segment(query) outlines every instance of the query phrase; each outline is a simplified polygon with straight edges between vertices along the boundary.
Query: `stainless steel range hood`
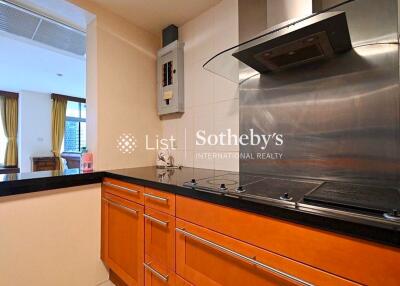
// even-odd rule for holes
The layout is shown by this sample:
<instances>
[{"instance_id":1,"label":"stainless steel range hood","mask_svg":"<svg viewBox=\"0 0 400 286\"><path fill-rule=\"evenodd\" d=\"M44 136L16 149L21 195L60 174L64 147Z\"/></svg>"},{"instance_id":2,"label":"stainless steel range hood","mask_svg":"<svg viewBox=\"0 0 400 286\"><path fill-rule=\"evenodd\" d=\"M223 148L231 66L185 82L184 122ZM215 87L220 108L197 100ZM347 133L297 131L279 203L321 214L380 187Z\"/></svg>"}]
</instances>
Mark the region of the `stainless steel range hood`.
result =
<instances>
[{"instance_id":1,"label":"stainless steel range hood","mask_svg":"<svg viewBox=\"0 0 400 286\"><path fill-rule=\"evenodd\" d=\"M350 51L337 55L331 60L322 60L277 72L271 72L248 77L239 86L239 103L240 115L239 134L248 134L251 128L255 134L283 134L284 142L281 146L269 146L267 150L261 150L259 146L240 145L240 154L251 154L250 159L240 157L240 172L285 177L312 178L327 181L338 181L400 188L400 109L399 56L399 0L362 0L348 1L333 8L324 0L322 9L330 9L321 13L332 12L346 16L353 47ZM256 43L252 41L232 50L236 53L290 34L308 27L301 22L290 27L268 34L269 37L258 38ZM230 51L219 57L226 62L229 57L231 66L250 70L250 76L254 74L245 64L240 64ZM259 154L263 152L280 153L283 158L276 160L264 160ZM333 24L329 24L333 30L343 38L344 33ZM291 40L302 39L302 35ZM333 47L337 42L330 40ZM311 30L310 35L319 31ZM314 20L310 18L303 21Z\"/></svg>"},{"instance_id":2,"label":"stainless steel range hood","mask_svg":"<svg viewBox=\"0 0 400 286\"><path fill-rule=\"evenodd\" d=\"M271 32L274 36L265 41L253 41L252 46L245 45L238 51L232 54L234 57L261 73L280 70L311 62L323 59L330 58L336 54L350 50L352 46L345 12L335 11L337 12L326 12L311 16L298 22L293 22L285 27L285 23L262 32L262 36Z\"/></svg>"}]
</instances>

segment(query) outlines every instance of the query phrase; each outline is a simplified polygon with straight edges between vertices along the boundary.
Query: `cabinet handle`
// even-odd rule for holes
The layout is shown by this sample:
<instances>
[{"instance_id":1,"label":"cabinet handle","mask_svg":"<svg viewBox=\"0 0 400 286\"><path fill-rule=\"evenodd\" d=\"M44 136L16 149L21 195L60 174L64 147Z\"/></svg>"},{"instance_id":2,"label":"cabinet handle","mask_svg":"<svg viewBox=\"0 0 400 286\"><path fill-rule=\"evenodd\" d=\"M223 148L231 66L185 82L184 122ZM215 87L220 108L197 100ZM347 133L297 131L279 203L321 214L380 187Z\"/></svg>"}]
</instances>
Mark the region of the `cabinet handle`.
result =
<instances>
[{"instance_id":1,"label":"cabinet handle","mask_svg":"<svg viewBox=\"0 0 400 286\"><path fill-rule=\"evenodd\" d=\"M294 276L262 263L253 258L246 256L227 248L193 234L187 231L183 228L176 228L177 232L182 234L185 236L197 241L210 247L220 251L234 257L238 258L251 264L267 270L287 279L294 281L302 285L311 286L315 286L312 284Z\"/></svg>"},{"instance_id":2,"label":"cabinet handle","mask_svg":"<svg viewBox=\"0 0 400 286\"><path fill-rule=\"evenodd\" d=\"M168 198L165 198L157 196L150 194L144 193L144 196L152 199L158 200L163 202L167 202L168 200Z\"/></svg>"},{"instance_id":3,"label":"cabinet handle","mask_svg":"<svg viewBox=\"0 0 400 286\"><path fill-rule=\"evenodd\" d=\"M130 213L132 213L136 215L138 214L138 211L122 205L114 202L110 200L103 198L102 199L102 200L116 207L126 211Z\"/></svg>"},{"instance_id":4,"label":"cabinet handle","mask_svg":"<svg viewBox=\"0 0 400 286\"><path fill-rule=\"evenodd\" d=\"M167 221L163 221L153 217L147 214L143 214L144 217L149 220L165 227L167 227L169 222Z\"/></svg>"},{"instance_id":5,"label":"cabinet handle","mask_svg":"<svg viewBox=\"0 0 400 286\"><path fill-rule=\"evenodd\" d=\"M108 186L122 190L123 190L136 194L140 191L135 190L125 187L114 184L107 182L102 183L107 186Z\"/></svg>"},{"instance_id":6,"label":"cabinet handle","mask_svg":"<svg viewBox=\"0 0 400 286\"><path fill-rule=\"evenodd\" d=\"M160 273L154 269L150 266L150 263L144 263L143 266L158 278L164 282L168 282L169 275L168 277L168 275L164 275Z\"/></svg>"}]
</instances>

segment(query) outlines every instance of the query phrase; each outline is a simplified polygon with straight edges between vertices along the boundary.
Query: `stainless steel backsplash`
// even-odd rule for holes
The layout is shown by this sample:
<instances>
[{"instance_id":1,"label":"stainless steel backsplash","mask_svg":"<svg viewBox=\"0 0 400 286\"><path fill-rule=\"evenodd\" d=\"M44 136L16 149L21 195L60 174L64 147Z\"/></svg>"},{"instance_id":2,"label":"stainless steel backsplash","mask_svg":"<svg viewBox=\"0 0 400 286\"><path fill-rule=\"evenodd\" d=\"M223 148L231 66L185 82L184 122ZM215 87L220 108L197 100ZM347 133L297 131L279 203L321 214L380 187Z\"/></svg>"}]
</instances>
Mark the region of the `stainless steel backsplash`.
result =
<instances>
[{"instance_id":1,"label":"stainless steel backsplash","mask_svg":"<svg viewBox=\"0 0 400 286\"><path fill-rule=\"evenodd\" d=\"M270 145L264 152L258 146L244 145L240 147L241 154L253 154L253 158L241 157L239 171L284 176L299 177L398 185L400 180L400 126L399 69L398 28L398 0L357 0L334 9L346 12L353 46L353 50L329 60L302 66L284 71L256 76L240 84L240 134L248 134L250 129L259 134L283 133L284 143L280 146ZM282 159L256 159L259 152L282 153Z\"/></svg>"}]
</instances>

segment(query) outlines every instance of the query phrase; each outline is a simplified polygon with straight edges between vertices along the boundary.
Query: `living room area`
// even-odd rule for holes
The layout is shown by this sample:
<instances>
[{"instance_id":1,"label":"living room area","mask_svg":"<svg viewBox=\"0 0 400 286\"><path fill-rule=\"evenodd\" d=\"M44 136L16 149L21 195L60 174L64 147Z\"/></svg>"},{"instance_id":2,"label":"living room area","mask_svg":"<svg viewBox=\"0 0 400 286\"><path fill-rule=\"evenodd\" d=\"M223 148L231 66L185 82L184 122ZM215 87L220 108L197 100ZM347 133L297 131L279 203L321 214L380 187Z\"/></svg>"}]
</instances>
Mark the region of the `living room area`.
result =
<instances>
[{"instance_id":1,"label":"living room area","mask_svg":"<svg viewBox=\"0 0 400 286\"><path fill-rule=\"evenodd\" d=\"M40 7L41 13L37 13L34 5L29 8L20 6L16 3L1 2L0 37L0 62L3 67L0 72L0 174L79 168L81 152L86 150L86 25L93 15L75 6L67 3L55 5L49 2L46 7ZM45 15L57 16L50 18ZM54 21L55 17L61 21Z\"/></svg>"}]
</instances>

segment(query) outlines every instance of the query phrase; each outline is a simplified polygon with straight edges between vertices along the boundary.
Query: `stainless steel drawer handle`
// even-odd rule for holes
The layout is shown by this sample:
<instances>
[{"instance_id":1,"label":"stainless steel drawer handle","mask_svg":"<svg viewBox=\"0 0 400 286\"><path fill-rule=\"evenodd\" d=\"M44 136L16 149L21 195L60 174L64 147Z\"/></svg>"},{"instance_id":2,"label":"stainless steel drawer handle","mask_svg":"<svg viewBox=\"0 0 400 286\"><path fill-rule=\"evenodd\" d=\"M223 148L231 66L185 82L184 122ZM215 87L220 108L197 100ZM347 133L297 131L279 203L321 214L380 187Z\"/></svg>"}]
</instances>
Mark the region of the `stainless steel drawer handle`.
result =
<instances>
[{"instance_id":1,"label":"stainless steel drawer handle","mask_svg":"<svg viewBox=\"0 0 400 286\"><path fill-rule=\"evenodd\" d=\"M287 279L294 281L302 285L311 286L315 286L312 284L294 276L262 263L253 258L243 255L230 249L229 249L191 233L182 228L176 228L177 232L182 234L185 236L197 241L210 247L232 256L238 258L251 264L267 270Z\"/></svg>"},{"instance_id":2,"label":"stainless steel drawer handle","mask_svg":"<svg viewBox=\"0 0 400 286\"><path fill-rule=\"evenodd\" d=\"M144 193L144 196L149 198L164 202L167 202L168 200L168 198L165 198L157 196L150 194Z\"/></svg>"},{"instance_id":3,"label":"stainless steel drawer handle","mask_svg":"<svg viewBox=\"0 0 400 286\"><path fill-rule=\"evenodd\" d=\"M164 282L168 282L169 275L168 277L168 275L164 275L160 273L154 269L150 266L150 263L144 263L143 266L158 278Z\"/></svg>"},{"instance_id":4,"label":"stainless steel drawer handle","mask_svg":"<svg viewBox=\"0 0 400 286\"><path fill-rule=\"evenodd\" d=\"M153 217L147 214L143 214L144 217L149 220L165 227L167 227L169 222L167 221L163 221Z\"/></svg>"},{"instance_id":5,"label":"stainless steel drawer handle","mask_svg":"<svg viewBox=\"0 0 400 286\"><path fill-rule=\"evenodd\" d=\"M138 211L122 205L109 200L104 198L102 198L102 200L114 206L130 213L132 213L136 215L138 214Z\"/></svg>"},{"instance_id":6,"label":"stainless steel drawer handle","mask_svg":"<svg viewBox=\"0 0 400 286\"><path fill-rule=\"evenodd\" d=\"M136 194L140 192L136 190L135 190L125 187L114 184L107 182L102 183L107 186L108 186L122 190L123 190Z\"/></svg>"}]
</instances>

